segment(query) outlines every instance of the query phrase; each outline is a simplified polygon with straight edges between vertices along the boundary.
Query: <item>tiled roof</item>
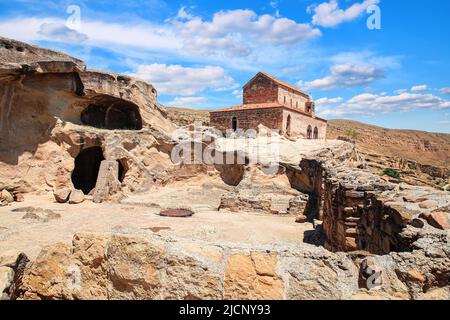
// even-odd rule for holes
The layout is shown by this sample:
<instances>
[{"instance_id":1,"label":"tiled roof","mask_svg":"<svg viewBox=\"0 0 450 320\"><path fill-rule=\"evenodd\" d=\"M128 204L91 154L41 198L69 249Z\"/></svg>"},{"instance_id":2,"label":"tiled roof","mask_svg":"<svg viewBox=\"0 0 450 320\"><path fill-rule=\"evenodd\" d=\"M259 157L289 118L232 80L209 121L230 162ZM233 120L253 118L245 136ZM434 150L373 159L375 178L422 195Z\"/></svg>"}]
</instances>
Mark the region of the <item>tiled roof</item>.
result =
<instances>
[{"instance_id":1,"label":"tiled roof","mask_svg":"<svg viewBox=\"0 0 450 320\"><path fill-rule=\"evenodd\" d=\"M249 83L255 78L259 75L262 75L266 77L280 85L288 88L294 91L309 97L309 94L308 94L301 90L288 83L278 79L268 74L263 72L259 72L257 75L248 82Z\"/></svg>"},{"instance_id":2,"label":"tiled roof","mask_svg":"<svg viewBox=\"0 0 450 320\"><path fill-rule=\"evenodd\" d=\"M218 110L213 110L209 112L212 113L226 112L235 111L250 110L261 109L269 109L282 108L291 111L299 113L312 118L324 121L326 121L325 119L315 116L314 116L299 109L288 107L275 102L275 103L250 104L240 105L226 108Z\"/></svg>"},{"instance_id":3,"label":"tiled roof","mask_svg":"<svg viewBox=\"0 0 450 320\"><path fill-rule=\"evenodd\" d=\"M234 106L218 110L209 111L212 112L219 112L230 111L245 110L273 108L278 108L282 106L278 103L263 103L261 104L249 104Z\"/></svg>"}]
</instances>

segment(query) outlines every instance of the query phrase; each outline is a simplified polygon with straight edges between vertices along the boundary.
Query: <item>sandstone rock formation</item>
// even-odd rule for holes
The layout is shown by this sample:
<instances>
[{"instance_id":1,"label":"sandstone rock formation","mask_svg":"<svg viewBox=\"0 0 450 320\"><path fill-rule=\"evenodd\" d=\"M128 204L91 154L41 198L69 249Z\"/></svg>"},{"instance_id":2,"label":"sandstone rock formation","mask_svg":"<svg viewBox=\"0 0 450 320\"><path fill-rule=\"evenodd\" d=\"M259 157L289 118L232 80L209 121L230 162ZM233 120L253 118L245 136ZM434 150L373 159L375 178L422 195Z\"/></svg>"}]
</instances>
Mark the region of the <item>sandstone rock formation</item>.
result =
<instances>
[{"instance_id":1,"label":"sandstone rock formation","mask_svg":"<svg viewBox=\"0 0 450 320\"><path fill-rule=\"evenodd\" d=\"M36 260L25 269L20 286L16 290L20 299L238 299L357 299L366 296L377 296L386 299L423 299L430 296L441 299L448 299L448 279L449 273L448 250L439 246L439 241L433 240L427 244L427 248L418 243L419 250L412 253L394 253L384 256L334 254L324 249L308 245L296 247L286 245L265 247L228 246L214 243L201 243L186 239L164 238L158 236L148 237L120 234L102 234L82 233L74 236L72 245L55 244L44 249ZM433 258L425 257L433 249Z\"/></svg>"},{"instance_id":2,"label":"sandstone rock formation","mask_svg":"<svg viewBox=\"0 0 450 320\"><path fill-rule=\"evenodd\" d=\"M155 170L144 166L136 159L145 154L148 158L161 157L159 153L170 139L168 135L175 127L165 116L156 99L157 95L156 90L150 85L142 81L127 76L88 70L83 62L70 56L0 37L0 133L0 190L5 189L12 193L49 192L63 188L83 189L86 194L95 186L96 168L103 159L119 161L125 190L133 190L140 187L143 179L150 176L157 180L162 171Z\"/></svg>"}]
</instances>

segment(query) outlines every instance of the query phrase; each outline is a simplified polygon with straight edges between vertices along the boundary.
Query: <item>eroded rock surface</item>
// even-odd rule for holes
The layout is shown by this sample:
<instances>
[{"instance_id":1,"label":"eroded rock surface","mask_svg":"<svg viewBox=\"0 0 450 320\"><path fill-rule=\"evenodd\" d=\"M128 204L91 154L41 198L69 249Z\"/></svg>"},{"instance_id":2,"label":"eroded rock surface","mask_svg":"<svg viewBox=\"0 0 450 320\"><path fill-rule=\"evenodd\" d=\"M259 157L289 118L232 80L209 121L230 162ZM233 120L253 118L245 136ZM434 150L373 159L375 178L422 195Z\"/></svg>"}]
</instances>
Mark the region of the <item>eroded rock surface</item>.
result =
<instances>
[{"instance_id":1,"label":"eroded rock surface","mask_svg":"<svg viewBox=\"0 0 450 320\"><path fill-rule=\"evenodd\" d=\"M100 148L102 157L108 160L121 161L121 172L129 175L122 178L126 190L139 188L148 177L155 177L162 172L142 165L135 157L144 153L152 160L152 153L157 155L170 142L169 134L175 127L167 118L156 100L157 92L152 86L142 81L126 76L103 72L88 70L82 61L66 55L4 38L0 38L0 98L0 190L5 189L11 193L50 192L64 188L86 189L92 184L89 180L84 181L74 180L73 172L78 165L86 176L91 175L95 185L96 174L83 167L97 165L95 157L83 157L83 152L92 148Z\"/></svg>"},{"instance_id":2,"label":"eroded rock surface","mask_svg":"<svg viewBox=\"0 0 450 320\"><path fill-rule=\"evenodd\" d=\"M208 243L176 238L166 238L157 236L145 237L135 235L81 233L74 236L72 245L56 244L45 248L38 257L25 271L19 290L21 299L270 299L356 299L374 295L386 299L419 299L436 298L445 299L449 274L448 250L440 248L439 239L432 240L426 249L417 244L417 250L410 253L394 253L384 256L336 254L310 245L296 246L281 244L274 246L242 246L219 243ZM429 249L434 248L434 255L429 257Z\"/></svg>"}]
</instances>

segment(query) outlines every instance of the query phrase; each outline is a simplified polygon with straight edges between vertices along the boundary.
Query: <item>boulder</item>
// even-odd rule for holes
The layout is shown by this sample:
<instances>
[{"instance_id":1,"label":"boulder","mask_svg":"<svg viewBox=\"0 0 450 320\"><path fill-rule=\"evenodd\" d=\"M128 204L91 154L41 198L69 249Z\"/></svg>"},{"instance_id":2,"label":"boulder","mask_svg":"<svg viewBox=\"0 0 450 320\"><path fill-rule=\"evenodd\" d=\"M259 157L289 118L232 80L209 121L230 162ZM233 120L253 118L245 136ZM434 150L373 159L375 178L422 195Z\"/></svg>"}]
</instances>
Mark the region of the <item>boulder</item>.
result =
<instances>
[{"instance_id":1,"label":"boulder","mask_svg":"<svg viewBox=\"0 0 450 320\"><path fill-rule=\"evenodd\" d=\"M439 203L437 201L433 200L425 200L419 204L419 207L423 209L429 209L438 207Z\"/></svg>"},{"instance_id":2,"label":"boulder","mask_svg":"<svg viewBox=\"0 0 450 320\"><path fill-rule=\"evenodd\" d=\"M11 203L14 202L14 198L13 195L7 190L5 189L0 192L0 199L7 203Z\"/></svg>"},{"instance_id":3,"label":"boulder","mask_svg":"<svg viewBox=\"0 0 450 320\"><path fill-rule=\"evenodd\" d=\"M298 217L297 215L295 222L298 223L306 223L307 221L307 217L303 215L299 215Z\"/></svg>"},{"instance_id":4,"label":"boulder","mask_svg":"<svg viewBox=\"0 0 450 320\"><path fill-rule=\"evenodd\" d=\"M80 190L75 189L71 191L69 199L69 204L79 204L85 201L85 197L84 193Z\"/></svg>"},{"instance_id":5,"label":"boulder","mask_svg":"<svg viewBox=\"0 0 450 320\"><path fill-rule=\"evenodd\" d=\"M446 229L450 229L449 213L447 212L430 212L426 213L422 213L419 217L425 219L428 223L430 225L436 228L444 230Z\"/></svg>"},{"instance_id":6,"label":"boulder","mask_svg":"<svg viewBox=\"0 0 450 320\"><path fill-rule=\"evenodd\" d=\"M55 200L59 203L65 203L68 201L72 191L70 188L61 188L63 189L55 190L53 194L54 194Z\"/></svg>"},{"instance_id":7,"label":"boulder","mask_svg":"<svg viewBox=\"0 0 450 320\"><path fill-rule=\"evenodd\" d=\"M1 267L0 268L0 297L2 296L4 292L8 290L11 285L12 282L14 277L14 273L13 269L8 267L3 266Z\"/></svg>"},{"instance_id":8,"label":"boulder","mask_svg":"<svg viewBox=\"0 0 450 320\"><path fill-rule=\"evenodd\" d=\"M24 202L25 200L24 195L20 193L17 193L15 196L15 201L21 203L19 202Z\"/></svg>"}]
</instances>

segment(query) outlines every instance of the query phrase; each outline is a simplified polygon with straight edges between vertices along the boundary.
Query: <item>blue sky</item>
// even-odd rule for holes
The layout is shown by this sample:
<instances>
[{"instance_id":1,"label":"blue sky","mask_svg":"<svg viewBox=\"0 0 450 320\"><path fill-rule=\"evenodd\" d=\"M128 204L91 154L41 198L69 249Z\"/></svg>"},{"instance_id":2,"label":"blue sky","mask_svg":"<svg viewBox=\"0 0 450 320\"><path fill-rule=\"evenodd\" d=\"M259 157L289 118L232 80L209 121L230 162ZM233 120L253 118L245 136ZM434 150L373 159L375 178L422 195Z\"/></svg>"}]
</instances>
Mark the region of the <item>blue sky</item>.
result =
<instances>
[{"instance_id":1,"label":"blue sky","mask_svg":"<svg viewBox=\"0 0 450 320\"><path fill-rule=\"evenodd\" d=\"M138 76L153 84L158 89L160 101L165 105L201 109L214 109L241 104L241 87L259 71L264 71L291 83L312 94L317 104L317 112L328 119L351 119L390 128L414 129L450 133L450 66L449 62L450 0L420 1L392 0L321 0L211 1L165 1L161 0L97 1L0 0L0 35L56 49L84 59L90 68L101 69ZM375 6L381 13L381 29L368 29L367 20L373 15L366 10Z\"/></svg>"}]
</instances>

